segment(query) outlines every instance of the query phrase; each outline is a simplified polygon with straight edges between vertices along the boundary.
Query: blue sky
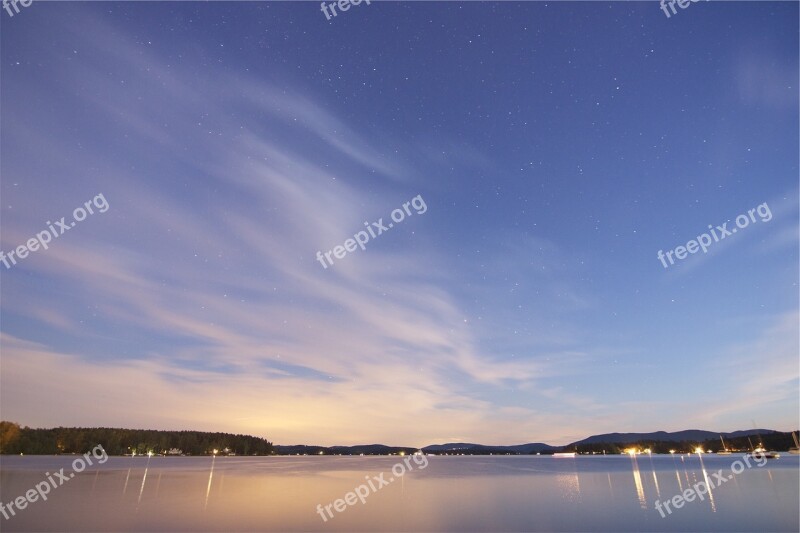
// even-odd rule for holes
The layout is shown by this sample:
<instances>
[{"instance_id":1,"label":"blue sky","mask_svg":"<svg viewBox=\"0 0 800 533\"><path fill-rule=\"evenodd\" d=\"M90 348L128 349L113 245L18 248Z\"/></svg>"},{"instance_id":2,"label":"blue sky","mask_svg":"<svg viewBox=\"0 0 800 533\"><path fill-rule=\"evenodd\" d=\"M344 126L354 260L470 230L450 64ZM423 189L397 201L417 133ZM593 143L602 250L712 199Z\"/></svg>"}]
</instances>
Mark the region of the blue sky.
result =
<instances>
[{"instance_id":1,"label":"blue sky","mask_svg":"<svg viewBox=\"0 0 800 533\"><path fill-rule=\"evenodd\" d=\"M278 443L422 445L450 440L500 444L540 441L561 444L599 432L701 429L728 431L760 426L789 431L798 427L798 4L787 2L699 2L667 19L656 2L579 3L371 2L326 21L316 2L36 3L2 19L0 248L7 253L100 193L110 204L9 269L0 265L1 417L35 427L84 425L232 431L264 436ZM420 194L428 211L413 215L325 270L315 258ZM773 215L665 269L656 257L765 202Z\"/></svg>"}]
</instances>

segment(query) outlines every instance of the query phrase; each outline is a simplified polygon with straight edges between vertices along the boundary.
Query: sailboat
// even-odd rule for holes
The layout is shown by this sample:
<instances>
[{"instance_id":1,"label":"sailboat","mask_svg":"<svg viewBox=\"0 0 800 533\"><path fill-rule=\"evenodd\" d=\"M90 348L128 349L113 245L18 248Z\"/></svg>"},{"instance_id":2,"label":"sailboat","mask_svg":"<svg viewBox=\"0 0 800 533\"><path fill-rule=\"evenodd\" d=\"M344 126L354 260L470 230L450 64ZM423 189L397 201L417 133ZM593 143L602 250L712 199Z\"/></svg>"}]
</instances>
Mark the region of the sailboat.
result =
<instances>
[{"instance_id":1,"label":"sailboat","mask_svg":"<svg viewBox=\"0 0 800 533\"><path fill-rule=\"evenodd\" d=\"M717 452L717 455L731 455L732 452L729 450L727 448L721 435L720 434L720 439L722 443L723 449Z\"/></svg>"},{"instance_id":2,"label":"sailboat","mask_svg":"<svg viewBox=\"0 0 800 533\"><path fill-rule=\"evenodd\" d=\"M760 443L758 447L753 448L749 455L758 459L759 458L763 457L767 459L775 459L780 457L779 453L772 451L768 451L763 447L763 443ZM752 441L751 446L752 448Z\"/></svg>"},{"instance_id":3,"label":"sailboat","mask_svg":"<svg viewBox=\"0 0 800 533\"><path fill-rule=\"evenodd\" d=\"M780 453L772 451L767 451L763 446L759 446L754 449L749 455L757 459L763 457L767 459L776 459L780 457Z\"/></svg>"},{"instance_id":4,"label":"sailboat","mask_svg":"<svg viewBox=\"0 0 800 533\"><path fill-rule=\"evenodd\" d=\"M798 441L798 437L796 433L792 431L792 437L794 441L795 445L794 447L789 449L788 452L791 454L796 454L794 455L800 454L800 442Z\"/></svg>"},{"instance_id":5,"label":"sailboat","mask_svg":"<svg viewBox=\"0 0 800 533\"><path fill-rule=\"evenodd\" d=\"M780 454L774 451L768 451L764 448L762 439L760 435L756 429L756 434L759 439L759 447L752 447L752 440L751 442L748 436L748 442L750 442L752 450L749 454L751 456L757 458L763 457L769 459L776 459L780 457ZM755 430L755 422L753 422L753 426Z\"/></svg>"}]
</instances>

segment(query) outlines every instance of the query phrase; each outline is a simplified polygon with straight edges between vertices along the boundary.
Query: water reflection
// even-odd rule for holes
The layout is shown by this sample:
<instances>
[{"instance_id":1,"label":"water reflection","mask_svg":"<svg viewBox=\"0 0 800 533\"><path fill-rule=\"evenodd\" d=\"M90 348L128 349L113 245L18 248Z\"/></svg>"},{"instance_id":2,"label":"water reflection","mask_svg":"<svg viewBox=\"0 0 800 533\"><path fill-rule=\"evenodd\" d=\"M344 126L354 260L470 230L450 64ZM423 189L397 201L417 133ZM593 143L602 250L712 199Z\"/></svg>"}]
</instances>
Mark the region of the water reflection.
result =
<instances>
[{"instance_id":1,"label":"water reflection","mask_svg":"<svg viewBox=\"0 0 800 533\"><path fill-rule=\"evenodd\" d=\"M672 462L675 469L675 473L677 482L678 482L679 492L683 493L683 488L678 467L677 460L675 459L674 450L670 450L670 454L672 458ZM681 460L683 463L683 458L681 455Z\"/></svg>"},{"instance_id":2,"label":"water reflection","mask_svg":"<svg viewBox=\"0 0 800 533\"><path fill-rule=\"evenodd\" d=\"M640 473L637 459L635 453L630 453L633 469L633 475L638 499L640 505L642 509L647 509L647 502L645 496Z\"/></svg>"},{"instance_id":3,"label":"water reflection","mask_svg":"<svg viewBox=\"0 0 800 533\"><path fill-rule=\"evenodd\" d=\"M560 491L566 501L576 502L580 503L581 499L581 492L580 483L577 471L570 474L560 474L556 476L556 482L560 489Z\"/></svg>"},{"instance_id":4,"label":"water reflection","mask_svg":"<svg viewBox=\"0 0 800 533\"><path fill-rule=\"evenodd\" d=\"M152 452L148 453L148 457L143 477L137 502L137 511L139 505L141 502L143 492L149 468L150 462L152 456Z\"/></svg>"},{"instance_id":5,"label":"water reflection","mask_svg":"<svg viewBox=\"0 0 800 533\"><path fill-rule=\"evenodd\" d=\"M215 449L212 459L211 467L210 469L207 487L205 498L204 510L206 510L208 503L211 488L214 469L216 456L216 451Z\"/></svg>"},{"instance_id":6,"label":"water reflection","mask_svg":"<svg viewBox=\"0 0 800 533\"><path fill-rule=\"evenodd\" d=\"M654 482L657 495L657 498L660 499L661 495L660 491L657 477L655 469L652 458L652 454L648 451L648 454L651 466L653 477Z\"/></svg>"},{"instance_id":7,"label":"water reflection","mask_svg":"<svg viewBox=\"0 0 800 533\"><path fill-rule=\"evenodd\" d=\"M135 452L132 452L131 459L131 466L129 466L123 489L123 495L127 494L126 493L129 480L133 464L135 460Z\"/></svg>"},{"instance_id":8,"label":"water reflection","mask_svg":"<svg viewBox=\"0 0 800 533\"><path fill-rule=\"evenodd\" d=\"M699 452L698 454L704 479L708 492L709 501L711 508L712 512L716 512L716 505L714 499L712 484L709 481L709 479L702 456Z\"/></svg>"},{"instance_id":9,"label":"water reflection","mask_svg":"<svg viewBox=\"0 0 800 533\"><path fill-rule=\"evenodd\" d=\"M123 489L123 495L126 494L128 484L132 467L129 467L127 473Z\"/></svg>"},{"instance_id":10,"label":"water reflection","mask_svg":"<svg viewBox=\"0 0 800 533\"><path fill-rule=\"evenodd\" d=\"M357 503L324 523L315 511L317 504L331 504L379 472L389 472L397 457L323 457L221 458L218 466L214 457L156 458L149 464L137 457L144 467L138 497L121 495L119 488L133 479L131 459L114 457L90 476L76 476L44 505L37 503L34 512L23 511L2 526L9 531L322 531L330 533L344 531L654 531L795 531L800 531L797 506L800 489L800 460L784 457L764 468L749 468L713 492L713 506L697 499L662 519L648 499L668 500L700 481L710 482L718 469L730 470L730 460L704 454L700 459L651 455L647 460L653 476L641 471L640 456L577 457L566 461L543 457L430 457L430 465L370 494L365 504ZM0 465L0 482L5 500L21 494L40 481L43 471L70 464L69 458L17 458L4 456ZM211 487L216 487L214 506L210 501ZM85 501L92 500L91 512L87 512Z\"/></svg>"}]
</instances>

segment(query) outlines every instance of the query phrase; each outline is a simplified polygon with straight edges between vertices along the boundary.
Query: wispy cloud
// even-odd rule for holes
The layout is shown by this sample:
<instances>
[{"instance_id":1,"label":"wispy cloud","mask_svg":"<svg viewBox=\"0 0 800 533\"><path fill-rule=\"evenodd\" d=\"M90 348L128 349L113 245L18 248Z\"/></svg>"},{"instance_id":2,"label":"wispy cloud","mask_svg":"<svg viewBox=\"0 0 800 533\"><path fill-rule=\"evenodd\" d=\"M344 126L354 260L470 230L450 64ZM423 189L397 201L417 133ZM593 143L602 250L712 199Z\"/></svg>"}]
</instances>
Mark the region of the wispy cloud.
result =
<instances>
[{"instance_id":1,"label":"wispy cloud","mask_svg":"<svg viewBox=\"0 0 800 533\"><path fill-rule=\"evenodd\" d=\"M580 215L581 206L552 193L562 185L552 182L539 202L538 225L529 219L527 188L504 175L506 163L474 139L443 127L417 136L348 108L308 80L287 72L251 73L241 65L209 60L209 51L194 43L175 52L166 42L151 42L87 6L76 6L68 23L51 15L52 38L30 43L48 67L3 79L5 88L34 95L3 111L3 127L15 135L4 138L2 248L8 250L101 191L112 207L2 275L2 416L33 425L103 425L221 430L259 434L283 443L351 444L375 441L412 445L451 440L472 440L498 444L536 439L560 443L650 419L641 406L653 408L676 430L685 420L665 398L621 398L619 383L643 369L630 361L640 356L654 366L652 342L631 340L642 325L622 323L610 334L602 323L608 302L597 295L610 276L586 270L577 248L604 237L580 221L568 231L561 231ZM789 316L751 347L772 354L768 362L746 376L721 363L716 369L740 399L707 401L709 417L732 420L735 414L783 401L793 385ZM315 259L316 252L330 249L419 193L429 208L325 271ZM765 90L750 59L743 64L739 87L743 101L782 100L783 66L769 72ZM496 189L497 207L523 205L513 230L501 224L483 202L484 177L509 180ZM761 254L787 249L798 228L775 207L775 232L761 239ZM615 199L598 198L596 209L619 209ZM624 273L625 265L615 256L604 266ZM636 310L657 305L631 299ZM641 277L635 295L651 280ZM539 124L563 122L557 115ZM611 289L627 289L624 278Z\"/></svg>"},{"instance_id":2,"label":"wispy cloud","mask_svg":"<svg viewBox=\"0 0 800 533\"><path fill-rule=\"evenodd\" d=\"M21 266L13 275L32 275L67 288L53 308L49 291L19 286L4 293L3 308L52 329L51 341L34 342L4 334L3 391L7 416L40 424L87 424L229 428L230 412L254 424L246 428L284 441L353 442L378 434L399 443L456 432L494 441L519 434L502 426L503 409L466 393L474 384L502 388L514 382L530 395L539 395L535 382L564 372L557 362L535 357L505 358L479 347L477 335L439 273L444 267L428 239L406 247L381 242L325 271L313 258L316 250L329 248L421 190L409 188L406 169L313 99L244 78L224 78L220 73L206 72L200 85L178 67L168 65L98 19L91 36L73 33L79 47L105 42L101 55L129 74L123 87L88 59L75 57L64 84L100 116L137 138L126 149L142 158L136 171L99 153L88 152L72 164L75 169L101 166L112 179L102 185L113 209L93 228L79 231ZM15 220L3 231L3 246L29 233L33 218ZM513 416L529 417L530 432L555 423L555 417L516 407ZM343 175L351 162L368 171L375 183L364 189ZM126 87L158 95L167 104L157 112ZM55 154L73 154L68 139L56 135L45 139ZM28 385L57 381L54 393L38 397ZM407 228L399 228L383 240L410 243ZM74 352L55 349L59 339L73 338ZM183 153L188 142L203 154L200 162ZM310 149L300 152L285 139L303 140ZM97 90L80 91L87 82ZM338 157L344 164L325 163ZM413 221L422 229L425 218Z\"/></svg>"}]
</instances>

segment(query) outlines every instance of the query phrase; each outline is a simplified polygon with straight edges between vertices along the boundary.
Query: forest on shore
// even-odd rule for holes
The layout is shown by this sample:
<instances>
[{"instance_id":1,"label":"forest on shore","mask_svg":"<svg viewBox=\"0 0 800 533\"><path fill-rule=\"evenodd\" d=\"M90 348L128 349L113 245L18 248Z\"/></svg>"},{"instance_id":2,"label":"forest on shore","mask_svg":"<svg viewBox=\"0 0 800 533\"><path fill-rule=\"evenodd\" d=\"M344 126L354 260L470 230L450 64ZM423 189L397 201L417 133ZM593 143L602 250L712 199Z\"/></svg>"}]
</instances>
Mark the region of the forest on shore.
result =
<instances>
[{"instance_id":1,"label":"forest on shore","mask_svg":"<svg viewBox=\"0 0 800 533\"><path fill-rule=\"evenodd\" d=\"M112 428L67 428L63 427L47 429L23 427L16 423L7 421L0 421L0 454L28 454L37 455L85 453L100 444L109 455L144 455L148 453L179 455L206 455L216 453L223 455L270 455L274 453L273 444L265 439L246 435L214 432L145 430Z\"/></svg>"}]
</instances>

